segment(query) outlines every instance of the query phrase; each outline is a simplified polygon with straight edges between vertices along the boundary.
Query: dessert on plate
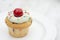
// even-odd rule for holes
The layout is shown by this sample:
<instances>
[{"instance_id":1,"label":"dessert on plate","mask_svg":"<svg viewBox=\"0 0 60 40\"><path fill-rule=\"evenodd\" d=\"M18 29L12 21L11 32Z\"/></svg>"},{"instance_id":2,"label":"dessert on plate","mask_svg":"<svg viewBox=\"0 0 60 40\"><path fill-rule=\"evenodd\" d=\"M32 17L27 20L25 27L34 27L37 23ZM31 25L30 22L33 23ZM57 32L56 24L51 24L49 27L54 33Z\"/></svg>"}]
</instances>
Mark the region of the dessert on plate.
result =
<instances>
[{"instance_id":1,"label":"dessert on plate","mask_svg":"<svg viewBox=\"0 0 60 40\"><path fill-rule=\"evenodd\" d=\"M24 10L20 8L17 8L12 11L8 12L8 15L5 19L5 21L9 29L9 34L14 37L23 37L27 35L29 28L32 23L32 19L27 11Z\"/></svg>"}]
</instances>

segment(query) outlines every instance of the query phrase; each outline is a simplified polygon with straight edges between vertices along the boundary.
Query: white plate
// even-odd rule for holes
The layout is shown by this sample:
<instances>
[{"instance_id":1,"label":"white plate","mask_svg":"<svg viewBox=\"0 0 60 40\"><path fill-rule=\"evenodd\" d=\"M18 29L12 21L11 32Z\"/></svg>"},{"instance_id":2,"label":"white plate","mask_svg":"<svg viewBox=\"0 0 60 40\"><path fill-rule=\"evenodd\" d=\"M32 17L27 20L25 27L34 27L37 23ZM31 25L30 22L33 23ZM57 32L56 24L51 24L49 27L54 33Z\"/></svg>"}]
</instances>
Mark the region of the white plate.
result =
<instances>
[{"instance_id":1,"label":"white plate","mask_svg":"<svg viewBox=\"0 0 60 40\"><path fill-rule=\"evenodd\" d=\"M14 0L12 1L12 0L0 0L0 40L54 40L56 34L56 27L54 27L54 25L53 25L52 21L53 22L52 20L49 19L50 19L45 17L48 12L49 5L51 4L45 1L45 0L16 0L16 1ZM32 12L31 14L32 14L32 16L38 17L35 20L33 19L33 22L32 25L31 24L30 30L27 36L23 38L14 38L10 36L8 32L8 27L6 26L6 24L5 24L5 20L4 20L7 15L6 11L8 12L8 11L11 11L13 8L16 8L16 7L21 7L28 10L28 11L30 10ZM49 17L51 16L48 15ZM43 14L41 15L41 14ZM36 16L36 15L38 15ZM42 16L42 15L44 15ZM50 12L49 13L50 13ZM45 35L46 34L46 35Z\"/></svg>"},{"instance_id":2,"label":"white plate","mask_svg":"<svg viewBox=\"0 0 60 40\"><path fill-rule=\"evenodd\" d=\"M28 35L22 38L15 38L9 35L8 31L8 27L5 23L5 18L7 14L6 12L2 13L1 12L0 19L1 17L0 21L1 19L0 24L0 40L43 40L44 36L45 36L45 32L44 27L38 20L34 20L34 18L31 26L32 27L30 27ZM5 14L5 15L4 16L4 14Z\"/></svg>"}]
</instances>

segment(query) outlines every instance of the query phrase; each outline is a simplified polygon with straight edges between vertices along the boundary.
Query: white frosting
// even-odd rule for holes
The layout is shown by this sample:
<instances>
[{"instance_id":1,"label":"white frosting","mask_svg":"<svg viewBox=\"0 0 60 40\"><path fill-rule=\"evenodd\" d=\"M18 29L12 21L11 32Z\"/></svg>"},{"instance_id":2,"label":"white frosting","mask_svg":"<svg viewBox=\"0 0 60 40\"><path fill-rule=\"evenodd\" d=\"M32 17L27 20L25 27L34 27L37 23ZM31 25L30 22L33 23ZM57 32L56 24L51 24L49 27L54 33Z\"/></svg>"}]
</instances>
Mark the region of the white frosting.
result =
<instances>
[{"instance_id":1,"label":"white frosting","mask_svg":"<svg viewBox=\"0 0 60 40\"><path fill-rule=\"evenodd\" d=\"M28 12L23 11L23 16L19 17L15 17L12 11L8 13L8 18L11 22L18 23L22 23L28 21L30 18L30 16Z\"/></svg>"}]
</instances>

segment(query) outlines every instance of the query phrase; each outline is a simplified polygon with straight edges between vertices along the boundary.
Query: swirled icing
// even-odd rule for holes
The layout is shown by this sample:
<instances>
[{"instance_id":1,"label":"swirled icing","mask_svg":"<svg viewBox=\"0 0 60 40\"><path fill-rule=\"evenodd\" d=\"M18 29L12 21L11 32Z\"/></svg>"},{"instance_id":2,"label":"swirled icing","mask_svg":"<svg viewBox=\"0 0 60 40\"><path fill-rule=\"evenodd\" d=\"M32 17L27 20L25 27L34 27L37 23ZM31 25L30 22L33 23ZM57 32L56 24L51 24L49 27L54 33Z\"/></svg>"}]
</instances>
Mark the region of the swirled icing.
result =
<instances>
[{"instance_id":1,"label":"swirled icing","mask_svg":"<svg viewBox=\"0 0 60 40\"><path fill-rule=\"evenodd\" d=\"M30 18L30 16L28 12L24 11L23 12L23 16L19 17L15 17L13 13L13 11L9 11L11 12L8 12L8 17L9 21L16 23L22 23L28 21Z\"/></svg>"}]
</instances>

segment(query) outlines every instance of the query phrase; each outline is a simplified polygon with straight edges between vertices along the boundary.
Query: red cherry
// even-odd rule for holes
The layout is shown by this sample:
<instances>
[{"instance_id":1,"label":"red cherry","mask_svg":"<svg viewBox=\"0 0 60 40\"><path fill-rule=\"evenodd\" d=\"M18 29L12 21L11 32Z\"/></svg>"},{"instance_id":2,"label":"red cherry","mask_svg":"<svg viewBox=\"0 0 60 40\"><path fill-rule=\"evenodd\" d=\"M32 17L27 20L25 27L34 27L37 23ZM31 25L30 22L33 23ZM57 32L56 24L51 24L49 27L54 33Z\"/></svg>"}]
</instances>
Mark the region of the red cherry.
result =
<instances>
[{"instance_id":1,"label":"red cherry","mask_svg":"<svg viewBox=\"0 0 60 40\"><path fill-rule=\"evenodd\" d=\"M12 12L14 12L14 16L16 17L20 17L24 14L23 13L22 9L18 8L17 8Z\"/></svg>"}]
</instances>

